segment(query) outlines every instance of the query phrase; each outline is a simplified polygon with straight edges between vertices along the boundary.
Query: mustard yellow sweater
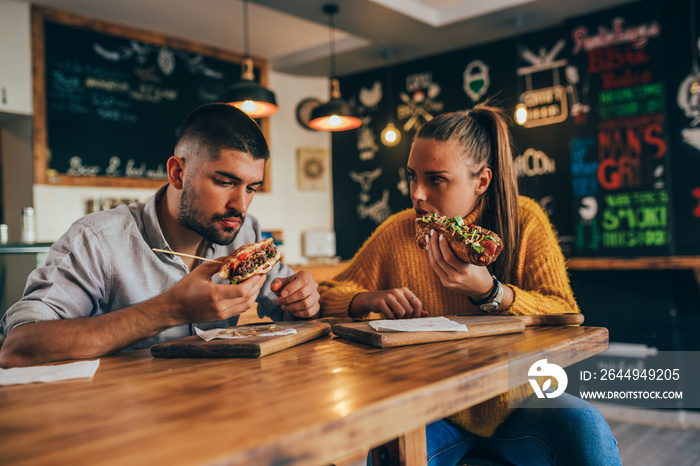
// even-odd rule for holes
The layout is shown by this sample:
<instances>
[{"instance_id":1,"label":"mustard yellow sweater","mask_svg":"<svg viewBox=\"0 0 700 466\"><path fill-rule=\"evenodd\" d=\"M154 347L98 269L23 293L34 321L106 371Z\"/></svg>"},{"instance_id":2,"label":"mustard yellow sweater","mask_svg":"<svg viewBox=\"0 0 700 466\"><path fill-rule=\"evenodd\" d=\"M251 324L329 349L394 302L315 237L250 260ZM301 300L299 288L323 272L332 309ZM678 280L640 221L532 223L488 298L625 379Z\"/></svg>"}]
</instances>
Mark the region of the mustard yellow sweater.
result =
<instances>
[{"instance_id":1,"label":"mustard yellow sweater","mask_svg":"<svg viewBox=\"0 0 700 466\"><path fill-rule=\"evenodd\" d=\"M415 240L415 210L407 209L392 216L382 223L366 241L346 268L330 281L322 282L319 287L322 316L347 316L350 302L359 292L408 287L421 301L432 317L453 314L482 313L479 309L471 304L466 295L444 287L430 266L426 251L419 248ZM573 295L565 266L565 261L549 220L537 203L531 199L521 196L519 200L521 231L520 253L514 282L506 284L515 291L515 300L505 314L522 315L553 313L580 313ZM517 388L450 417L451 421L478 435L489 437L510 413L509 398L516 406L531 393L529 385ZM478 209L464 219L466 223L480 224Z\"/></svg>"}]
</instances>

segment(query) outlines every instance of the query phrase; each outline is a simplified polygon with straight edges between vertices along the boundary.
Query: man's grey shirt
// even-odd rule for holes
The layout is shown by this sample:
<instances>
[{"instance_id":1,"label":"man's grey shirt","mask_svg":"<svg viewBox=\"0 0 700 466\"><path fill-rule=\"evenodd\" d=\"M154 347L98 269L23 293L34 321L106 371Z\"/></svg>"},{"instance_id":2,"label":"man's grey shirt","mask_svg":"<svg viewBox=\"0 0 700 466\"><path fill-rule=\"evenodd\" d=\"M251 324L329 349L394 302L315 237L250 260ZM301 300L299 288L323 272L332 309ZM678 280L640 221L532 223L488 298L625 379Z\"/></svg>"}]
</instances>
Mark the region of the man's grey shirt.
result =
<instances>
[{"instance_id":1,"label":"man's grey shirt","mask_svg":"<svg viewBox=\"0 0 700 466\"><path fill-rule=\"evenodd\" d=\"M90 214L76 221L62 237L53 244L48 254L45 265L36 269L30 274L22 299L8 310L0 323L0 329L5 334L20 325L40 321L97 316L125 308L157 296L170 288L189 272L182 259L175 255L153 252L152 248L171 250L162 233L156 212L156 202L167 189L167 184L145 203L134 203L107 211ZM283 312L275 302L277 297L269 288L273 278L290 276L294 272L280 261L269 273L257 299L259 316L270 316L274 321L282 320ZM248 214L234 242L226 247L208 243L202 256L209 258L226 256L239 246L262 240L259 222ZM194 334L194 326L204 329L234 326L238 320L238 316L222 321L188 324L170 328L152 337L135 344L126 349L146 348L158 343ZM218 283L225 283L217 275L212 279Z\"/></svg>"}]
</instances>

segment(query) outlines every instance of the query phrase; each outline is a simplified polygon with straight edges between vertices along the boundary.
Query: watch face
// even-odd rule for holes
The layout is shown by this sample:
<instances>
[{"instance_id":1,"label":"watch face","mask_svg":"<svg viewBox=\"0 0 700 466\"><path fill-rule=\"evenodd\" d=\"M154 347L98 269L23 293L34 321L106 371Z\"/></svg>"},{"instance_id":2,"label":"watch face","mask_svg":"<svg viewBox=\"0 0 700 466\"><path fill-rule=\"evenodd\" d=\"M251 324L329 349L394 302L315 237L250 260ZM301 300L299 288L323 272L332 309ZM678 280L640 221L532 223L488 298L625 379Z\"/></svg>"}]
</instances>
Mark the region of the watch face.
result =
<instances>
[{"instance_id":1,"label":"watch face","mask_svg":"<svg viewBox=\"0 0 700 466\"><path fill-rule=\"evenodd\" d=\"M500 303L495 302L491 302L482 305L481 308L484 311L490 312L498 309Z\"/></svg>"}]
</instances>

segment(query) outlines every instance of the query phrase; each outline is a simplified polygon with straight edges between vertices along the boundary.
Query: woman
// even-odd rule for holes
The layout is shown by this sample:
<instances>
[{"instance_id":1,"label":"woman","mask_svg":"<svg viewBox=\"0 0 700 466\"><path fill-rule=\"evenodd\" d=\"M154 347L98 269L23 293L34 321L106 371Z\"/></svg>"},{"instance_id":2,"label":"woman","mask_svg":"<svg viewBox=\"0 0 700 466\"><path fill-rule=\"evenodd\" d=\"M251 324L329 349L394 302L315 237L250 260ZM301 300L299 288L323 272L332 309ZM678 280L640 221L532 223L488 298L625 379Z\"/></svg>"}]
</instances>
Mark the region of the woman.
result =
<instances>
[{"instance_id":1,"label":"woman","mask_svg":"<svg viewBox=\"0 0 700 466\"><path fill-rule=\"evenodd\" d=\"M562 253L547 216L534 200L519 196L514 172L511 138L506 120L501 111L483 104L469 111L445 114L428 121L418 132L412 145L407 166L413 208L393 215L378 227L357 253L348 267L335 278L319 286L322 315L362 317L371 312L380 312L385 319L477 313L489 308L492 312L518 315L579 312L568 278ZM513 464L611 465L620 463L618 449L607 424L600 413L587 402L566 394L554 399L562 409L512 409L508 406L521 406L532 393L529 386L522 386L426 427L429 465L456 464L464 454L485 451ZM464 263L455 256L441 235L431 234L426 252L418 247L415 240L415 218L430 212L450 217L461 215L465 222L480 225L497 233L504 241L504 250L490 268Z\"/></svg>"}]
</instances>

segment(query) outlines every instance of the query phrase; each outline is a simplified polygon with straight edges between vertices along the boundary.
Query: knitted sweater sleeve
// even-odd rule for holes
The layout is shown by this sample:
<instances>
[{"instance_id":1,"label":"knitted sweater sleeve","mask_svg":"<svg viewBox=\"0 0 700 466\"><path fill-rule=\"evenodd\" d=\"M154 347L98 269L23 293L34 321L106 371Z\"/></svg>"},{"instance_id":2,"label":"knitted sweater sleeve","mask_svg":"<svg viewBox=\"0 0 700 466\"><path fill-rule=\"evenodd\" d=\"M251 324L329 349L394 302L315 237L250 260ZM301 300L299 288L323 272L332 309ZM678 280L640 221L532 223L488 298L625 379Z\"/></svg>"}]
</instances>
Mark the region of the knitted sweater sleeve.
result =
<instances>
[{"instance_id":1,"label":"knitted sweater sleeve","mask_svg":"<svg viewBox=\"0 0 700 466\"><path fill-rule=\"evenodd\" d=\"M562 252L548 217L535 201L521 196L521 237L520 252L517 263L516 283L509 284L515 293L515 300L506 313L516 315L526 315L556 313L580 313L579 308L574 298Z\"/></svg>"},{"instance_id":2,"label":"knitted sweater sleeve","mask_svg":"<svg viewBox=\"0 0 700 466\"><path fill-rule=\"evenodd\" d=\"M392 217L377 228L361 247L345 269L331 280L324 281L319 284L320 304L322 317L347 317L349 306L353 298L359 293L372 290L384 289L381 270L386 271L385 263L387 251L391 250L389 244L393 241L388 232Z\"/></svg>"}]
</instances>

